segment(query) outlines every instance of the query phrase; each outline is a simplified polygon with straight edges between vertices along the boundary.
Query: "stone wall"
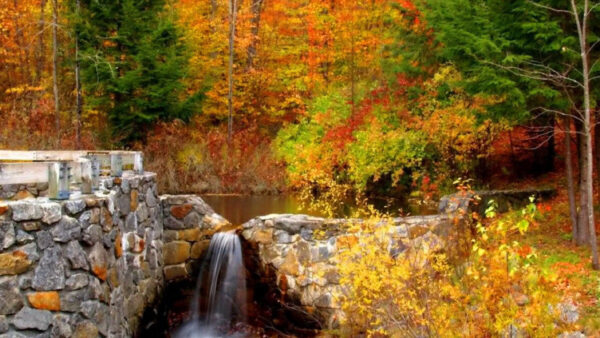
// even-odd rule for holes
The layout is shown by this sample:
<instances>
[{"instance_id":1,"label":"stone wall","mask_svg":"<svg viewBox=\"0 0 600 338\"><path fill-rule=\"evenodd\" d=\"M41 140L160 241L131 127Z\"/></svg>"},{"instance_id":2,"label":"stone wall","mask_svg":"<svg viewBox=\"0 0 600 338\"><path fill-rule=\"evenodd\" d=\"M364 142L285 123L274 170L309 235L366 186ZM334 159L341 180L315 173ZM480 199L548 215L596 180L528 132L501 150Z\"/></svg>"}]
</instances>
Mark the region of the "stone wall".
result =
<instances>
[{"instance_id":1,"label":"stone wall","mask_svg":"<svg viewBox=\"0 0 600 338\"><path fill-rule=\"evenodd\" d=\"M91 337L102 336L119 337L134 336L144 310L155 302L168 281L193 277L197 260L208 246L211 235L229 224L201 199L195 195L172 196L157 196L156 174L135 175L126 171L121 178L102 178L100 190L93 195L75 196L65 201L52 201L44 197L44 187L37 185L5 185L0 192L4 201L0 200L0 337Z\"/></svg>"},{"instance_id":2,"label":"stone wall","mask_svg":"<svg viewBox=\"0 0 600 338\"><path fill-rule=\"evenodd\" d=\"M343 291L339 283L339 276L336 265L341 263L337 255L339 251L358 241L357 234L346 233L345 226L350 222L362 222L357 219L326 219L303 215L276 214L254 218L243 225L242 236L253 245L253 249L258 251L258 257L265 270L275 270L277 285L290 300L305 308L304 311L315 314L323 327L333 328L337 327L337 320L343 315L334 295L340 295ZM425 242L428 250L439 250L447 246L449 233L463 220L452 215L440 215L394 218L394 225L390 231L390 251L392 255L397 255L411 248L423 248Z\"/></svg>"},{"instance_id":3,"label":"stone wall","mask_svg":"<svg viewBox=\"0 0 600 338\"><path fill-rule=\"evenodd\" d=\"M165 195L160 197L164 221L164 246L163 250L164 258L164 274L167 281L190 278L195 278L197 269L197 263L209 246L210 238L213 234L230 225L231 224L219 215L199 197L192 195Z\"/></svg>"},{"instance_id":4,"label":"stone wall","mask_svg":"<svg viewBox=\"0 0 600 338\"><path fill-rule=\"evenodd\" d=\"M156 189L156 175L150 173L142 175L125 174L123 178L105 178L103 182L104 189L96 194L64 201L51 201L41 197L18 201L0 202L0 337L36 336L41 337L62 337L131 336L136 328L144 307L152 302L163 286L162 259L162 245L163 225L159 200Z\"/></svg>"}]
</instances>

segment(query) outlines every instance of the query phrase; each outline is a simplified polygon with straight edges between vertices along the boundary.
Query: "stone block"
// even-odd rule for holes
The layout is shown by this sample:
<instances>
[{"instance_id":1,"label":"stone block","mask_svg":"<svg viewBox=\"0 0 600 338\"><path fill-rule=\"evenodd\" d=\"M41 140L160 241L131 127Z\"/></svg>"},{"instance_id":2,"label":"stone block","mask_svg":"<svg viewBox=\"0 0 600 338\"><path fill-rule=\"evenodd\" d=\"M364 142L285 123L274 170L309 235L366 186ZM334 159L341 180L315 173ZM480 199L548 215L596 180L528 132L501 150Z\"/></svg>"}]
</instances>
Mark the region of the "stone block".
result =
<instances>
[{"instance_id":1,"label":"stone block","mask_svg":"<svg viewBox=\"0 0 600 338\"><path fill-rule=\"evenodd\" d=\"M190 213L193 208L194 207L190 204L181 204L183 205L179 205L171 206L170 210L170 214L177 219L182 220Z\"/></svg>"},{"instance_id":2,"label":"stone block","mask_svg":"<svg viewBox=\"0 0 600 338\"><path fill-rule=\"evenodd\" d=\"M57 222L61 220L62 216L61 207L58 203L42 203L40 206L43 212L42 222L46 224L52 224Z\"/></svg>"},{"instance_id":3,"label":"stone block","mask_svg":"<svg viewBox=\"0 0 600 338\"><path fill-rule=\"evenodd\" d=\"M24 306L23 300L17 285L16 277L0 277L0 315L8 315L16 313Z\"/></svg>"},{"instance_id":4,"label":"stone block","mask_svg":"<svg viewBox=\"0 0 600 338\"><path fill-rule=\"evenodd\" d=\"M44 310L38 310L26 307L24 307L17 313L13 319L13 325L18 329L24 330L29 329L34 329L40 331L44 331L48 329L52 322L53 317L50 311Z\"/></svg>"},{"instance_id":5,"label":"stone block","mask_svg":"<svg viewBox=\"0 0 600 338\"><path fill-rule=\"evenodd\" d=\"M60 300L58 292L54 291L49 291L45 292L36 292L28 294L27 298L32 308L43 310L60 311Z\"/></svg>"},{"instance_id":6,"label":"stone block","mask_svg":"<svg viewBox=\"0 0 600 338\"><path fill-rule=\"evenodd\" d=\"M35 290L42 291L60 290L64 288L65 280L65 276L62 253L60 247L49 247L44 251L39 263L35 268L32 286Z\"/></svg>"},{"instance_id":7,"label":"stone block","mask_svg":"<svg viewBox=\"0 0 600 338\"><path fill-rule=\"evenodd\" d=\"M180 263L182 264L166 266L163 269L165 280L169 281L173 280L186 278L189 277L189 272L185 263Z\"/></svg>"},{"instance_id":8,"label":"stone block","mask_svg":"<svg viewBox=\"0 0 600 338\"><path fill-rule=\"evenodd\" d=\"M185 261L190 258L190 247L191 249L190 243L183 241L173 241L164 245L163 250L164 260L164 264L168 265L181 263Z\"/></svg>"},{"instance_id":9,"label":"stone block","mask_svg":"<svg viewBox=\"0 0 600 338\"><path fill-rule=\"evenodd\" d=\"M19 250L15 250L15 251L7 253L0 253L0 275L13 275L20 274L28 270L31 265L31 261L28 259L27 254Z\"/></svg>"},{"instance_id":10,"label":"stone block","mask_svg":"<svg viewBox=\"0 0 600 338\"><path fill-rule=\"evenodd\" d=\"M210 240L205 240L201 241L198 241L193 244L191 250L191 258L194 259L198 259L203 256L203 255L207 250L210 244Z\"/></svg>"},{"instance_id":11,"label":"stone block","mask_svg":"<svg viewBox=\"0 0 600 338\"><path fill-rule=\"evenodd\" d=\"M12 217L14 221L22 221L37 220L41 219L44 215L43 211L40 205L30 202L16 202L11 204L12 213Z\"/></svg>"}]
</instances>

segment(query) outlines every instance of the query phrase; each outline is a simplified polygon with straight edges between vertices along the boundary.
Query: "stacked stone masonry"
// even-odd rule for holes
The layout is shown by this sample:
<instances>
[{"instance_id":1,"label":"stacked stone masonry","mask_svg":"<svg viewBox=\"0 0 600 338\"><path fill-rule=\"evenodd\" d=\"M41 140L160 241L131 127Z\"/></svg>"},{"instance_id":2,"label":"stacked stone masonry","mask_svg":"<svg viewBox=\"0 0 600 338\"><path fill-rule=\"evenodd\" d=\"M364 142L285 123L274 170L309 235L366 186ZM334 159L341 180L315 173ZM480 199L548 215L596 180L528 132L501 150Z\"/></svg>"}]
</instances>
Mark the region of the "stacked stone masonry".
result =
<instances>
[{"instance_id":1,"label":"stacked stone masonry","mask_svg":"<svg viewBox=\"0 0 600 338\"><path fill-rule=\"evenodd\" d=\"M348 223L363 221L358 219L326 219L304 215L282 214L274 214L255 218L244 224L242 235L245 239L258 247L258 256L264 268L271 267L276 273L277 284L285 294L305 308L310 313L314 313L322 326L332 328L338 327L338 320L344 316L335 295L343 295L343 288L340 284L337 265L341 263L337 252L358 242L357 234L346 233L345 229ZM450 232L463 222L464 218L448 214L406 217L393 219L393 225L389 231L391 255L398 255L411 248L434 250L446 249Z\"/></svg>"},{"instance_id":2,"label":"stacked stone masonry","mask_svg":"<svg viewBox=\"0 0 600 338\"><path fill-rule=\"evenodd\" d=\"M42 189L29 191L35 187L4 186L2 190L12 192L4 197L18 200L0 201L0 337L125 337L134 335L145 308L154 303L164 287L165 280L188 277L186 268L189 261L199 256L213 226L220 226L227 223L200 199L193 196L157 196L156 174L135 175L131 172L125 172L122 178L103 178L100 191L92 195L78 196L66 201L51 201L44 197L37 197Z\"/></svg>"}]
</instances>

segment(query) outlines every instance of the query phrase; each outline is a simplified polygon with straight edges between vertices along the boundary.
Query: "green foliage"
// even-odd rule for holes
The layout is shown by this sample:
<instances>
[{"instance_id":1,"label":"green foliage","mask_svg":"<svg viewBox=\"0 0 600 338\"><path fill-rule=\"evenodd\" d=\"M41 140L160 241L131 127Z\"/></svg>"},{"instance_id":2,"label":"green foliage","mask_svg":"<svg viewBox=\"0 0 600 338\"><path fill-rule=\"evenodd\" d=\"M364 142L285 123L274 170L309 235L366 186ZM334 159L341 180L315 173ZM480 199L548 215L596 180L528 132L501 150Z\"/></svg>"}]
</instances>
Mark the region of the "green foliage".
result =
<instances>
[{"instance_id":1,"label":"green foliage","mask_svg":"<svg viewBox=\"0 0 600 338\"><path fill-rule=\"evenodd\" d=\"M134 0L112 1L81 0L80 9L73 5L75 16L75 29L81 50L82 80L86 94L86 103L90 107L107 113L115 139L129 142L141 138L148 127L159 120L170 120L176 118L187 120L193 112L196 104L203 98L201 94L194 95L184 102L181 98L183 87L180 81L186 74L187 58L184 47L180 41L180 34L170 19L162 12L165 4L163 0L152 0L138 1Z\"/></svg>"}]
</instances>

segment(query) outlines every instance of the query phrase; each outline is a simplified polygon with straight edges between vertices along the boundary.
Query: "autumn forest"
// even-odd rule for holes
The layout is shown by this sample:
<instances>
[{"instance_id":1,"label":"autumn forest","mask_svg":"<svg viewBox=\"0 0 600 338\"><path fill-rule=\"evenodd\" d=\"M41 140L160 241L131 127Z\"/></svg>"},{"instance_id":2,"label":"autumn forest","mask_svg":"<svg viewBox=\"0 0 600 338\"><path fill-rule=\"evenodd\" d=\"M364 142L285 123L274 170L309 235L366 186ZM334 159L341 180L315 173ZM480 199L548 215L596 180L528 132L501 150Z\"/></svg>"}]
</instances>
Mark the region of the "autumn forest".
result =
<instances>
[{"instance_id":1,"label":"autumn forest","mask_svg":"<svg viewBox=\"0 0 600 338\"><path fill-rule=\"evenodd\" d=\"M348 285L349 294L339 300L346 316L337 328L322 331L333 336L482 337L597 337L600 333L600 264L598 252L600 161L600 3L587 0L2 0L0 8L0 149L126 149L143 151L149 171L160 173L159 189L164 193L263 195L293 195L320 213L332 216L351 199L355 215L370 220L351 232L369 233L340 257L348 262L340 271L340 283ZM410 213L408 204L436 210L439 199L447 195L468 197L486 204L469 214L472 227L457 239L468 247L454 255L432 247L407 260L397 259L377 237L382 219ZM552 189L552 196L502 210L497 201L476 198L479 191ZM400 210L384 211L369 202L402 200ZM563 307L576 308L577 318L564 318Z\"/></svg>"}]
</instances>

